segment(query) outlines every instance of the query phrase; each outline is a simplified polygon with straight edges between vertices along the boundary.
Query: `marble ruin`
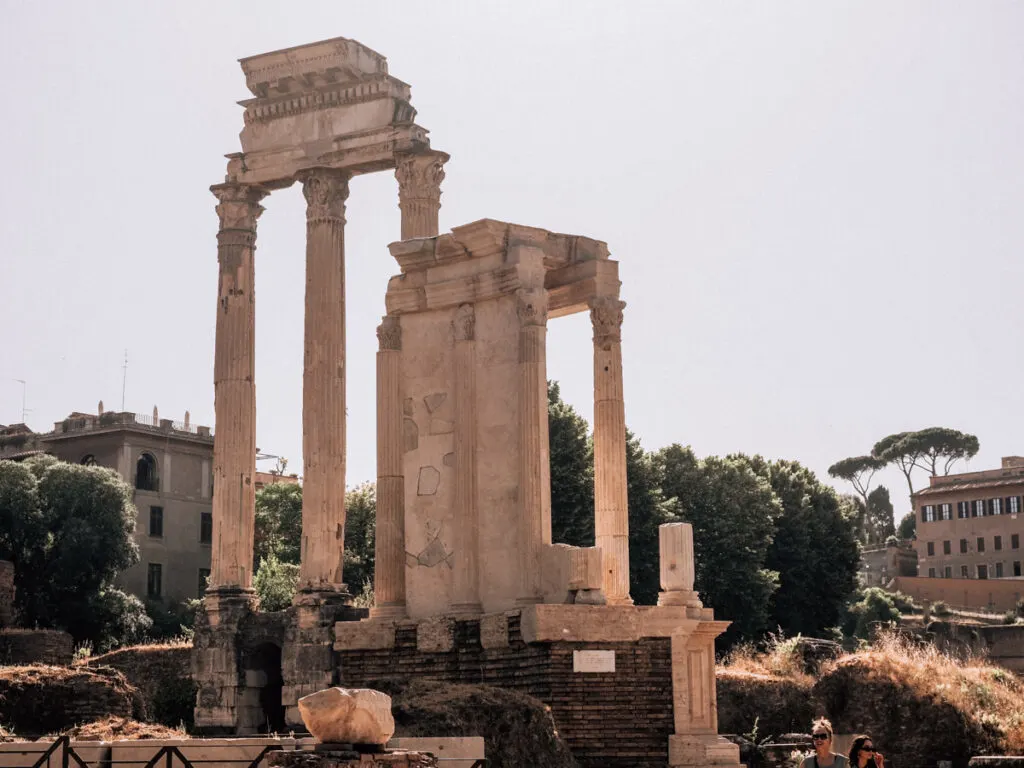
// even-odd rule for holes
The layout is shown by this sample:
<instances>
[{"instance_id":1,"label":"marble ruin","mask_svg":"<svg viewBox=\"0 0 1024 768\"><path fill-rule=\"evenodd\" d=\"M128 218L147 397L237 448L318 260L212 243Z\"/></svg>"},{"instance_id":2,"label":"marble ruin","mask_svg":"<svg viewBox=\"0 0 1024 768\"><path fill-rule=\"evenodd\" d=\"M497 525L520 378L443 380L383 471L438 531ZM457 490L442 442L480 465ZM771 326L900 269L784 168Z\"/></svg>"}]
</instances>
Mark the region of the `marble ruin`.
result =
<instances>
[{"instance_id":1,"label":"marble ruin","mask_svg":"<svg viewBox=\"0 0 1024 768\"><path fill-rule=\"evenodd\" d=\"M559 730L590 766L738 764L737 748L717 736L713 639L725 629L694 591L692 532L682 523L661 530L661 597L657 606L634 606L630 597L625 425L620 331L624 315L617 266L603 241L487 219L439 233L438 215L447 154L433 149L410 103L410 87L389 74L385 58L353 40L337 38L240 60L252 98L245 101L240 153L228 155L227 178L217 186L219 280L215 362L216 422L211 580L192 655L197 684L196 725L209 733L250 733L262 727L301 727L298 699L339 684L355 688L378 667L452 680L516 686L542 699L583 697L603 709L591 719L616 719L617 747L588 748L608 726L552 704ZM300 587L292 608L278 615L258 613L252 588L255 476L254 269L257 223L267 194L300 183L307 203L305 327L303 383L303 494ZM402 218L400 240L388 246L400 272L387 285L377 358L377 498L375 606L368 612L351 607L343 577L346 450L344 208L353 175L394 169ZM552 542L546 380L546 323L574 312L589 312L593 328L596 547L580 548ZM621 702L634 693L664 725L630 722L635 707ZM515 673L517 666L549 670L543 681ZM664 755L650 763L634 759L642 748ZM476 658L470 669L448 660Z\"/></svg>"}]
</instances>

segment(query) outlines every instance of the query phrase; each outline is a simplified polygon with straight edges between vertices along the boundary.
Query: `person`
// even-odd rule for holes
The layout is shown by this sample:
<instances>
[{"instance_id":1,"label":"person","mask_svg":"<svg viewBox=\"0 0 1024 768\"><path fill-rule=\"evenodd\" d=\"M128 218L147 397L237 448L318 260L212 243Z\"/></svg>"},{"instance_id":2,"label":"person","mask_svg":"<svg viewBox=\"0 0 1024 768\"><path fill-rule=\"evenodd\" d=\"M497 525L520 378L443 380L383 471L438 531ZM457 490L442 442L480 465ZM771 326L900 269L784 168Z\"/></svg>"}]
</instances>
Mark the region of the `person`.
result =
<instances>
[{"instance_id":1,"label":"person","mask_svg":"<svg viewBox=\"0 0 1024 768\"><path fill-rule=\"evenodd\" d=\"M873 763L875 768L884 768L884 756L875 750L871 737L864 735L859 735L853 740L849 754L849 763L852 768L866 768Z\"/></svg>"},{"instance_id":2,"label":"person","mask_svg":"<svg viewBox=\"0 0 1024 768\"><path fill-rule=\"evenodd\" d=\"M829 720L822 717L813 722L811 731L815 754L805 757L801 764L801 768L849 768L848 757L832 752L833 736L833 727Z\"/></svg>"}]
</instances>

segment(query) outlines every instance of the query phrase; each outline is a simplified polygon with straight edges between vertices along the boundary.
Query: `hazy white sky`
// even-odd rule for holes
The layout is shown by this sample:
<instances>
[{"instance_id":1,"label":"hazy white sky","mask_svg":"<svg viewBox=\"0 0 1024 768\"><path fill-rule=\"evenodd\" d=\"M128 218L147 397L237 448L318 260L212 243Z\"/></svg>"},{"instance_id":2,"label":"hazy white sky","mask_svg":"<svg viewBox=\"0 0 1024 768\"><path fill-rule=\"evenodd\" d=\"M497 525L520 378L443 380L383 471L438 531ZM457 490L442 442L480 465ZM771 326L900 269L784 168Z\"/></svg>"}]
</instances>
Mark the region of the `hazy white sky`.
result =
<instances>
[{"instance_id":1,"label":"hazy white sky","mask_svg":"<svg viewBox=\"0 0 1024 768\"><path fill-rule=\"evenodd\" d=\"M435 147L449 152L440 229L487 217L604 239L619 262L627 308L623 334L627 421L649 449L680 441L703 455L740 451L801 460L822 475L835 459L864 452L887 433L941 424L975 432L983 445L973 468L994 467L1002 455L1024 452L1014 405L1024 371L1020 338L1024 320L1024 4L1009 2L594 2L33 2L0 1L0 66L5 74L0 141L4 154L0 187L0 423L20 422L24 378L31 427L44 430L73 410L121 407L122 357L128 349L126 409L211 423L217 220L208 186L223 179L226 153L237 151L245 84L237 58L334 36L353 37L388 57L391 74L413 85L413 101ZM259 224L257 263L258 446L300 472L304 206L295 187L271 195ZM385 246L398 237L397 185L385 172L354 180L347 208L349 484L375 477L374 353L386 279L398 270ZM589 319L582 314L550 323L548 371L571 403L590 419L592 374ZM903 479L886 473L899 513L908 506Z\"/></svg>"}]
</instances>

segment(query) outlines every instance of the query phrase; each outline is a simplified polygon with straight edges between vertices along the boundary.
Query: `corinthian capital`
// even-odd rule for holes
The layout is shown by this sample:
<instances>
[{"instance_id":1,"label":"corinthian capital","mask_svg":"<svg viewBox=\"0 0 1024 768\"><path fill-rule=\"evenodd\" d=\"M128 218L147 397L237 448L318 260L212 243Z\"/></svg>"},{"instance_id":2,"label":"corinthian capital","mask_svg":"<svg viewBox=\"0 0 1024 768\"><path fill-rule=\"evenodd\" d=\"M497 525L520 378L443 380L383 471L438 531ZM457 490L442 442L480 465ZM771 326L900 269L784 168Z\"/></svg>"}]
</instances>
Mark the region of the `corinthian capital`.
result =
<instances>
[{"instance_id":1,"label":"corinthian capital","mask_svg":"<svg viewBox=\"0 0 1024 768\"><path fill-rule=\"evenodd\" d=\"M595 297L589 301L594 337L594 342L597 346L621 341L621 327L623 320L623 310L627 304L614 297Z\"/></svg>"},{"instance_id":2,"label":"corinthian capital","mask_svg":"<svg viewBox=\"0 0 1024 768\"><path fill-rule=\"evenodd\" d=\"M326 168L315 168L300 173L298 177L303 186L303 194L307 203L307 222L336 219L344 223L345 217L345 205L349 192L348 181L350 176L347 172Z\"/></svg>"},{"instance_id":3,"label":"corinthian capital","mask_svg":"<svg viewBox=\"0 0 1024 768\"><path fill-rule=\"evenodd\" d=\"M440 186L445 177L444 165L450 156L440 151L430 151L425 153L412 155L406 154L396 156L396 166L395 175L399 185L400 203L411 199L427 199L437 202L440 197Z\"/></svg>"},{"instance_id":4,"label":"corinthian capital","mask_svg":"<svg viewBox=\"0 0 1024 768\"><path fill-rule=\"evenodd\" d=\"M400 320L397 316L388 315L383 318L381 323L376 329L380 351L400 351L402 347L402 338Z\"/></svg>"},{"instance_id":5,"label":"corinthian capital","mask_svg":"<svg viewBox=\"0 0 1024 768\"><path fill-rule=\"evenodd\" d=\"M264 209L259 203L268 192L260 187L235 183L225 183L212 186L211 191L217 198L219 203L216 207L216 211L220 220L220 230L241 230L256 231L256 221Z\"/></svg>"}]
</instances>

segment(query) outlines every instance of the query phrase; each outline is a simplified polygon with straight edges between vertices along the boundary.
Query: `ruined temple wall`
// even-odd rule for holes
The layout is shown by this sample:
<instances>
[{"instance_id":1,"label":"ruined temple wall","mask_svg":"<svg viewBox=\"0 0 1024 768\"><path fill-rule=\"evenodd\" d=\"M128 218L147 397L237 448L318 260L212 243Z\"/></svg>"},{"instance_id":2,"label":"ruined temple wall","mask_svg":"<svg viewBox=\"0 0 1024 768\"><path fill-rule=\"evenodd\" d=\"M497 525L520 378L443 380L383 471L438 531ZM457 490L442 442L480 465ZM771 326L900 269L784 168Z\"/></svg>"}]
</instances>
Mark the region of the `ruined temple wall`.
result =
<instances>
[{"instance_id":1,"label":"ruined temple wall","mask_svg":"<svg viewBox=\"0 0 1024 768\"><path fill-rule=\"evenodd\" d=\"M458 374L452 323L457 307L402 315L406 508L406 558L409 612L412 617L425 617L445 612L452 604L452 570L455 564L454 510L455 472L455 385ZM513 606L517 595L516 563L518 464L508 459L518 452L518 325L515 298L507 295L474 304L475 327L477 502L480 514L479 551L484 554L479 561L481 599L485 611L502 611Z\"/></svg>"}]
</instances>

